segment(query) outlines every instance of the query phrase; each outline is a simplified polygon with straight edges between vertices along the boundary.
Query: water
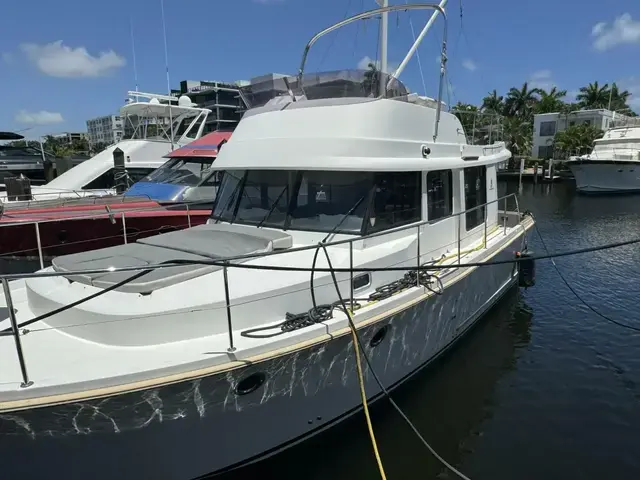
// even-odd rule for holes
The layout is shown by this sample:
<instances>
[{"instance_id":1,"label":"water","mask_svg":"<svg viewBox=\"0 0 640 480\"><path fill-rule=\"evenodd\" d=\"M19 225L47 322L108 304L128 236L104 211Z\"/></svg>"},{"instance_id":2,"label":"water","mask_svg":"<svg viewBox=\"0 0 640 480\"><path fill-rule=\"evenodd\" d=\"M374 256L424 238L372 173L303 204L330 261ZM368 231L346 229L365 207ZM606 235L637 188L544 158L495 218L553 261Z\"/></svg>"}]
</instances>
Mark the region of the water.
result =
<instances>
[{"instance_id":1,"label":"water","mask_svg":"<svg viewBox=\"0 0 640 480\"><path fill-rule=\"evenodd\" d=\"M393 393L394 398L437 451L472 479L640 479L640 335L604 321L579 303L562 282L548 260L537 264L537 286L526 291L515 291L488 314L477 327L445 357ZM576 195L572 182L552 185L524 184L520 199L521 208L533 211L548 248L560 251L624 240L640 235L640 196L590 197ZM263 478L296 479L380 479L362 415L357 415L321 435L261 462L222 477L228 480ZM587 302L614 319L640 327L640 245L558 259L558 267ZM372 408L374 426L388 479L453 479L410 432L397 413L383 399ZM530 234L530 248L538 254L544 251L534 231ZM517 184L500 184L501 194L517 191Z\"/></svg>"}]
</instances>

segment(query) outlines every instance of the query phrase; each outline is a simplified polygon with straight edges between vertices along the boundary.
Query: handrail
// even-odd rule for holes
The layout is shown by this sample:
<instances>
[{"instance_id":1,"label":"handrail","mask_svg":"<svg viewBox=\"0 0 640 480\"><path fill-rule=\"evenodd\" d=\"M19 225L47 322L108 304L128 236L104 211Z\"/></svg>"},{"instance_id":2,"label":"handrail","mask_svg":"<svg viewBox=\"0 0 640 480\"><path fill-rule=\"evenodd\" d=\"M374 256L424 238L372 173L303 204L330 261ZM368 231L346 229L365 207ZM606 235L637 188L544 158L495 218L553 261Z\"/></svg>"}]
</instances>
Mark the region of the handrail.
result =
<instances>
[{"instance_id":1,"label":"handrail","mask_svg":"<svg viewBox=\"0 0 640 480\"><path fill-rule=\"evenodd\" d=\"M79 270L67 272L43 271L28 273L0 274L0 279L4 278L10 280L25 278L58 277L58 276L81 275L134 271L148 271L179 266L189 265L189 261L158 264L130 267L113 267L94 269ZM434 224L449 218L460 217L464 214L493 204L514 197L518 214L520 213L516 193L509 194L462 211L453 213L447 217L440 218L436 220L425 220L362 236L353 237L324 243L328 247L333 247L370 239L404 231L425 225ZM254 253L218 258L216 262L222 263L229 262L228 267L234 267L233 261L244 260L255 258L262 258L296 252L318 249L317 243L283 250L277 250L261 253ZM194 266L200 263L193 262Z\"/></svg>"},{"instance_id":2,"label":"handrail","mask_svg":"<svg viewBox=\"0 0 640 480\"><path fill-rule=\"evenodd\" d=\"M388 6L370 10L345 19L319 32L311 38L305 47L298 72L297 86L304 95L304 88L302 82L306 60L310 49L315 43L321 37L355 21L369 19L381 14L396 11L421 10L434 10L442 15L444 22L441 61L441 67L436 112L436 116L434 136L434 142L437 138L439 122L442 106L442 96L443 82L446 70L446 43L448 26L448 22L445 10L441 6L436 4L421 3L419 4L411 4ZM380 93L380 98L384 96L389 85L387 81L385 85L385 91ZM411 50L416 48L421 42L420 37L415 43ZM384 74L388 72L380 72Z\"/></svg>"},{"instance_id":3,"label":"handrail","mask_svg":"<svg viewBox=\"0 0 640 480\"><path fill-rule=\"evenodd\" d=\"M173 267L197 262L170 263L151 265L143 267L114 267L102 269L86 270L67 272L37 272L30 274L19 274L1 275L0 280L3 285L5 299L9 312L11 327L0 334L13 336L22 376L21 388L27 388L34 384L28 375L25 357L22 346L20 336L25 334L26 330L21 332L20 328L43 319L63 312L97 297L107 293L144 275L155 269ZM63 276L82 274L120 272L125 271L139 271L124 280L72 303L35 317L22 323L18 324L15 314L9 280L19 278L29 278ZM496 199L436 220L415 222L411 224L361 237L352 237L344 240L322 243L323 247L349 244L349 249L351 304L353 309L353 242L411 229L416 229L417 251L417 270L423 265L420 244L421 226L441 221L447 218L458 218L457 240L458 244L457 258L459 266L461 255L461 215L484 207L484 217L483 248L487 248L488 236L487 225L489 205L503 201L505 206L504 234L506 235L507 198L515 197L517 212L519 216L519 206L515 192ZM251 254L219 259L217 263L222 265L223 273L225 305L229 343L227 353L232 356L236 349L234 342L232 316L232 305L230 299L230 288L227 268L237 266L231 263L232 260L267 256L319 248L316 244L290 249L260 254ZM421 284L418 277L416 287L420 288ZM411 262L411 257L402 262ZM456 268L456 264L452 264L450 268ZM444 248L441 246L431 252ZM126 225L125 227L125 244L126 242ZM122 218L124 224L124 214Z\"/></svg>"}]
</instances>

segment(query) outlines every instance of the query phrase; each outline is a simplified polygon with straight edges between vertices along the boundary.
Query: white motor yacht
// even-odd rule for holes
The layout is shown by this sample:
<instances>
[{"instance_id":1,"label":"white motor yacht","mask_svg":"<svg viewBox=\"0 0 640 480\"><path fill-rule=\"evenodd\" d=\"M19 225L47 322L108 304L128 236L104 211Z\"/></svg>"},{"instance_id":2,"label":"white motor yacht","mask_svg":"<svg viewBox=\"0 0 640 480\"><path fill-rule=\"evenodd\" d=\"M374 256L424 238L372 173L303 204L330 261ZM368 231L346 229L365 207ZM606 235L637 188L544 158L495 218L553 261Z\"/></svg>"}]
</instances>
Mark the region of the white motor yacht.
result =
<instances>
[{"instance_id":1,"label":"white motor yacht","mask_svg":"<svg viewBox=\"0 0 640 480\"><path fill-rule=\"evenodd\" d=\"M6 192L0 192L0 201L7 207L42 206L44 201L48 206L53 203L88 197L115 195L118 182L123 183L124 189L143 178L166 162L164 156L175 148L185 145L202 136L206 119L211 110L197 107L185 96L178 98L132 91L129 94L131 101L122 107L120 113L126 123L131 125L131 138L122 140L60 175L45 185L31 187L32 200L8 199ZM125 159L125 175L119 178L113 155L115 149L123 150Z\"/></svg>"},{"instance_id":2,"label":"white motor yacht","mask_svg":"<svg viewBox=\"0 0 640 480\"><path fill-rule=\"evenodd\" d=\"M0 442L4 469L29 479L52 473L61 478L192 478L241 466L322 431L361 409L360 380L364 383L367 402L380 398L381 391L370 372L358 376L351 327L352 323L374 371L386 388L393 389L438 357L473 327L486 311L518 283L519 269L513 257L525 247L525 237L534 220L507 206L509 197L498 197L496 166L511 157L504 143L469 145L458 117L442 110L442 102L421 103L393 76L350 71L304 75L304 60L298 77L283 80L285 94L268 100L264 91L245 93L252 105L211 167L224 171L210 220L206 225L146 238L131 244L54 258L52 266L9 283L4 276L6 319L0 322ZM312 41L342 25L396 11L439 7L421 4L379 8L354 16L318 34ZM38 465L38 448L61 460L54 465ZM440 86L445 72L446 57L443 44Z\"/></svg>"},{"instance_id":3,"label":"white motor yacht","mask_svg":"<svg viewBox=\"0 0 640 480\"><path fill-rule=\"evenodd\" d=\"M572 157L566 162L575 178L577 191L584 193L631 193L640 191L640 119L629 117L619 116L612 121L612 126L604 134L602 138L595 140L595 146L590 154Z\"/></svg>"}]
</instances>

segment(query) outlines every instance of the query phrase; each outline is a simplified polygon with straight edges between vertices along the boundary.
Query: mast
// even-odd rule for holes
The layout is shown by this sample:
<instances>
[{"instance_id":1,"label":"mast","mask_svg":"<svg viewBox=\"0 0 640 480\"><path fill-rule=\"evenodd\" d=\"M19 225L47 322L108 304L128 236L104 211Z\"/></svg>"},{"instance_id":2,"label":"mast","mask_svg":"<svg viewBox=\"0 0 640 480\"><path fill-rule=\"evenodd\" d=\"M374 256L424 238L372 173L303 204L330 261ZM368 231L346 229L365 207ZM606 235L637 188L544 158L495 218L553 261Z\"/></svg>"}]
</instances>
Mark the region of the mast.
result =
<instances>
[{"instance_id":1,"label":"mast","mask_svg":"<svg viewBox=\"0 0 640 480\"><path fill-rule=\"evenodd\" d=\"M171 87L169 73L168 56L167 43L166 28L164 6L164 1L160 0L161 11L162 17L162 22L164 43L165 63L167 83L167 90L168 88L167 96L171 99ZM172 110L172 102L170 99L168 102L169 119L170 123L170 137L171 151L175 150L174 149L174 130Z\"/></svg>"},{"instance_id":2,"label":"mast","mask_svg":"<svg viewBox=\"0 0 640 480\"><path fill-rule=\"evenodd\" d=\"M379 36L380 59L379 78L379 95L386 95L386 86L387 84L385 74L388 68L387 63L388 29L388 12L382 12L381 17ZM377 0L378 5L383 8L388 6L388 0Z\"/></svg>"},{"instance_id":3,"label":"mast","mask_svg":"<svg viewBox=\"0 0 640 480\"><path fill-rule=\"evenodd\" d=\"M396 70L393 75L396 79L400 75L415 52L422 41L424 37L431 27L439 13L439 11L435 10L429 20L423 29L406 56ZM446 6L447 0L441 0L439 5L443 10ZM444 58L443 61L447 61Z\"/></svg>"}]
</instances>

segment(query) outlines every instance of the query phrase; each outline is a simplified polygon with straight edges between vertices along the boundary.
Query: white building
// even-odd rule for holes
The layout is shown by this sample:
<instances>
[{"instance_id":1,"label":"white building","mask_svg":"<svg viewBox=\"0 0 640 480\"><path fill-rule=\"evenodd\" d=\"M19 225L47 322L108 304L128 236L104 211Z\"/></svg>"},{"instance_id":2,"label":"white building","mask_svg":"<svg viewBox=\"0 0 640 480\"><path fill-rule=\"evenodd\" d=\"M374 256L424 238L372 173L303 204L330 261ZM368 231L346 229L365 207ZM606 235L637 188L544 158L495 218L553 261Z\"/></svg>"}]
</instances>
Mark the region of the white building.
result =
<instances>
[{"instance_id":1,"label":"white building","mask_svg":"<svg viewBox=\"0 0 640 480\"><path fill-rule=\"evenodd\" d=\"M118 115L108 115L106 116L98 117L87 121L88 138L91 145L94 145L98 143L105 143L109 145L120 141L124 134L124 127L122 117Z\"/></svg>"},{"instance_id":2,"label":"white building","mask_svg":"<svg viewBox=\"0 0 640 480\"><path fill-rule=\"evenodd\" d=\"M555 113L535 114L534 119L532 149L532 158L547 159L553 158L553 142L556 133L567 129L567 127L579 124L589 124L604 131L608 129L615 116L617 118L626 116L618 114L606 109L594 109L592 110L581 110L568 113Z\"/></svg>"}]
</instances>

